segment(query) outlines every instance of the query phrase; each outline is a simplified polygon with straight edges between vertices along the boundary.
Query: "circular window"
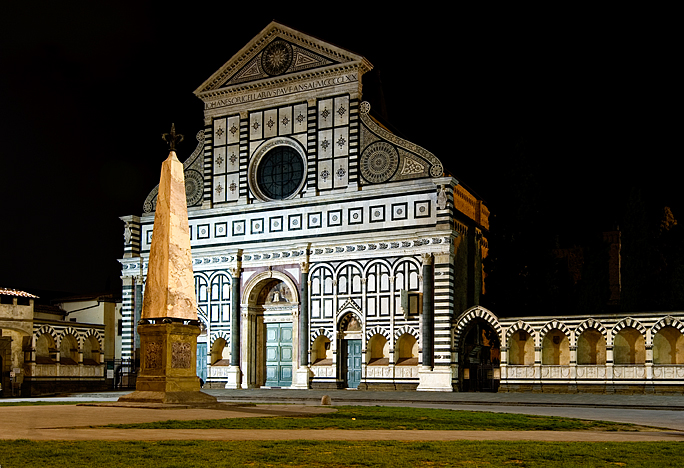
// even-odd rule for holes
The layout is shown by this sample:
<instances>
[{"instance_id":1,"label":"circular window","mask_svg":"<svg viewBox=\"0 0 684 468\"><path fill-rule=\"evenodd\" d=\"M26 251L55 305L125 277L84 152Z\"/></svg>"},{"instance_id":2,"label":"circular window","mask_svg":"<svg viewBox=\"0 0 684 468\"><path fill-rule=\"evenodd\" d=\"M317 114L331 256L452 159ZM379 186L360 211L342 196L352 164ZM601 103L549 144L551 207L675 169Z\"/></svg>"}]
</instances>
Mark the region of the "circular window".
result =
<instances>
[{"instance_id":1,"label":"circular window","mask_svg":"<svg viewBox=\"0 0 684 468\"><path fill-rule=\"evenodd\" d=\"M302 152L295 143L285 139L278 138L277 141L273 141L258 150L251 163L249 181L254 193L262 200L282 200L294 197L304 186L306 171L306 164Z\"/></svg>"}]
</instances>

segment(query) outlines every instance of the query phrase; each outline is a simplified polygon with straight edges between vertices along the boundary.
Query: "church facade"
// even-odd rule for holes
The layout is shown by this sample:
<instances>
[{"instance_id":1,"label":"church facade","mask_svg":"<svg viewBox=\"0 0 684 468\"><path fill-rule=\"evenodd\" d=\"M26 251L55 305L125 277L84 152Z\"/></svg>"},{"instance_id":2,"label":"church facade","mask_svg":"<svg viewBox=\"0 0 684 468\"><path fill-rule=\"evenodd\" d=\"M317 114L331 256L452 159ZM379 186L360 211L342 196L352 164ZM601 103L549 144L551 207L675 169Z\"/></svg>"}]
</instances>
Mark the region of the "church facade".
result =
<instances>
[{"instance_id":1,"label":"church facade","mask_svg":"<svg viewBox=\"0 0 684 468\"><path fill-rule=\"evenodd\" d=\"M183 154L195 287L202 332L198 341L198 373L209 387L242 388L266 387L396 389L433 391L682 392L684 388L684 312L622 315L502 318L478 305L483 286L482 260L487 254L488 209L444 169L441 161L427 150L396 136L377 120L362 94L362 78L373 66L361 56L272 22L194 92L204 103L204 128L197 133L197 149L185 159ZM141 346L134 330L139 319L152 235L157 190L153 189L145 201L142 214L124 216L123 301L122 358L134 360Z\"/></svg>"},{"instance_id":2,"label":"church facade","mask_svg":"<svg viewBox=\"0 0 684 468\"><path fill-rule=\"evenodd\" d=\"M373 67L365 58L273 22L194 92L204 103L204 128L197 135L197 148L184 162L195 285L203 332L198 343L198 368L202 379L210 386L233 388L268 387L319 388L377 388L451 391L460 384L452 333L454 318L477 302L482 286L482 258L486 253L487 207L444 171L441 161L427 150L394 135L376 120L362 93L362 76ZM133 359L138 346L135 333L150 247L157 190L149 194L141 215L125 216L125 248L122 263L123 293L123 332L122 357Z\"/></svg>"}]
</instances>

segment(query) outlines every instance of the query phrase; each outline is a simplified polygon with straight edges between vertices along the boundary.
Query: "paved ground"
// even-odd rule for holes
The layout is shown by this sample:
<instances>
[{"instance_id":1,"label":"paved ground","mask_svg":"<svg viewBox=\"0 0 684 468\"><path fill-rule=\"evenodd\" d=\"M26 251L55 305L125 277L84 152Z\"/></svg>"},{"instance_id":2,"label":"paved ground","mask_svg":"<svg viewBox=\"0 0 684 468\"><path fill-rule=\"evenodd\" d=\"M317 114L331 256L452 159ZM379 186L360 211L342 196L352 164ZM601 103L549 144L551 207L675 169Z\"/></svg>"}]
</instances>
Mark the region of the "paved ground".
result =
<instances>
[{"instance_id":1,"label":"paved ground","mask_svg":"<svg viewBox=\"0 0 684 468\"><path fill-rule=\"evenodd\" d=\"M225 405L222 409L166 409L72 406L0 407L0 439L69 440L179 440L184 439L227 440L278 440L293 439L326 440L489 440L628 441L655 440L684 441L684 396L632 395L447 393L408 392L327 391L272 389L251 390L205 390L222 401L261 402L256 406ZM213 419L231 417L275 416L287 414L329 411L318 406L323 395L330 395L334 405L356 404L373 405L418 406L562 416L609 420L669 428L665 431L632 433L622 432L492 431L292 431L218 430L145 430L91 429L87 426L117 423L148 422L172 419ZM74 402L97 401L114 401L126 391L94 394L76 394L63 397L42 399ZM273 406L266 403L291 403Z\"/></svg>"}]
</instances>

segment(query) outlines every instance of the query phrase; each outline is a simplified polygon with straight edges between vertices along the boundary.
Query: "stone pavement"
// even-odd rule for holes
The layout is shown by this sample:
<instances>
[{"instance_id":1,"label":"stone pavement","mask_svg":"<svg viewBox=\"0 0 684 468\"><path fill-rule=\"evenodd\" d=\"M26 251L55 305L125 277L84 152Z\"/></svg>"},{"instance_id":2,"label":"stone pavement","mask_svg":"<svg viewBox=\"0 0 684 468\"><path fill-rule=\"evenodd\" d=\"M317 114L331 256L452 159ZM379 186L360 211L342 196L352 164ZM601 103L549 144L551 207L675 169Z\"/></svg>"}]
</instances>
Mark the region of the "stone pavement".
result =
<instances>
[{"instance_id":1,"label":"stone pavement","mask_svg":"<svg viewBox=\"0 0 684 468\"><path fill-rule=\"evenodd\" d=\"M205 390L222 401L250 401L263 403L255 406L226 405L220 409L192 408L160 409L125 407L73 406L69 405L45 406L0 407L0 439L65 440L285 440L299 439L320 440L523 440L558 441L636 441L653 440L684 441L684 422L680 428L675 422L684 419L684 396L632 395L548 394L435 393L421 392L378 392L337 390L327 391L276 389L255 389L251 390ZM148 422L172 419L213 419L233 417L275 416L327 411L331 408L318 406L323 395L329 395L334 404L393 405L444 407L456 409L469 409L542 414L546 411L564 411L575 417L586 417L578 412L594 415L602 411L613 412L616 417L592 418L597 419L622 420L617 416L632 413L652 415L645 422L669 421L665 416L670 415L672 424L651 424L679 430L639 432L617 432L501 431L364 431L342 430L150 430L94 429L89 426L110 424ZM53 399L77 403L88 401L114 401L126 391L94 394L77 394ZM291 403L287 405L269 405L265 402Z\"/></svg>"}]
</instances>

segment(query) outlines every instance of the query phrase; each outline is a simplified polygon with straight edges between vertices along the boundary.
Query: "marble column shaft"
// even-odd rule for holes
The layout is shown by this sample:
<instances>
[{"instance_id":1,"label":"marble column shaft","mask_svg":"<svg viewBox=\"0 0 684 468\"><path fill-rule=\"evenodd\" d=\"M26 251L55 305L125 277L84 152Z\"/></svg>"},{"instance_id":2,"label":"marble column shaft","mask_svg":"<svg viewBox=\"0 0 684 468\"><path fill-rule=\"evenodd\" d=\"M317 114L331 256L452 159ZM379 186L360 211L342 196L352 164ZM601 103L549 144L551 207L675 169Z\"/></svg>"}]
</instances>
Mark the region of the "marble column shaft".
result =
<instances>
[{"instance_id":1,"label":"marble column shaft","mask_svg":"<svg viewBox=\"0 0 684 468\"><path fill-rule=\"evenodd\" d=\"M431 254L423 254L423 261L422 273L423 293L422 328L421 332L422 348L422 365L428 367L434 367L434 268Z\"/></svg>"}]
</instances>

